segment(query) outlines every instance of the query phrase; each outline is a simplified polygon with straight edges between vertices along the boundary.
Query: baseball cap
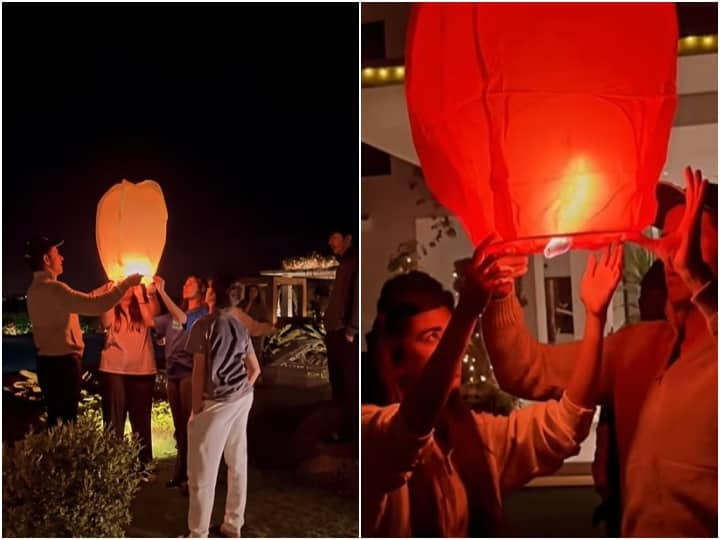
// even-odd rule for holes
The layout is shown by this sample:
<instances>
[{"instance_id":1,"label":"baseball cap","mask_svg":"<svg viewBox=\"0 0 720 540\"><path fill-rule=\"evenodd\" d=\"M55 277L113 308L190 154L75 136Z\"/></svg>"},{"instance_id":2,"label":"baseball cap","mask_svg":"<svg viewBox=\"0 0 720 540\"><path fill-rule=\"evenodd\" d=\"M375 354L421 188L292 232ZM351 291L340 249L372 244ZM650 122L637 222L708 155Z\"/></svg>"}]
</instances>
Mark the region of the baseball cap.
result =
<instances>
[{"instance_id":1,"label":"baseball cap","mask_svg":"<svg viewBox=\"0 0 720 540\"><path fill-rule=\"evenodd\" d=\"M60 247L64 242L64 240L51 239L46 236L37 236L25 242L25 249L24 258L31 266L35 267L39 265L44 255L45 255L50 251L52 247Z\"/></svg>"},{"instance_id":2,"label":"baseball cap","mask_svg":"<svg viewBox=\"0 0 720 540\"><path fill-rule=\"evenodd\" d=\"M658 208L655 221L652 225L658 228L662 228L667 214L674 207L685 204L685 190L674 184L666 182L659 182L657 186L656 193L658 204ZM709 183L705 193L703 204L705 209L717 214L718 200L718 185L713 183Z\"/></svg>"}]
</instances>

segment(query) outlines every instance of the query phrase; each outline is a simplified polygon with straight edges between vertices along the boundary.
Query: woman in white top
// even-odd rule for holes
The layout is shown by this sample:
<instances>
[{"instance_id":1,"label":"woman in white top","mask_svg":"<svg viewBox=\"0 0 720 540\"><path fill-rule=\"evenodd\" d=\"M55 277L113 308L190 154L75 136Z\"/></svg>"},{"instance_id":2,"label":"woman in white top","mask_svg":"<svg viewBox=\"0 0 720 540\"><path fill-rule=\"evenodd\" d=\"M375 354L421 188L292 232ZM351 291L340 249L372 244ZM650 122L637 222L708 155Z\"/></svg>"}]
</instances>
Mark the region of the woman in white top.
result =
<instances>
[{"instance_id":1,"label":"woman in white top","mask_svg":"<svg viewBox=\"0 0 720 540\"><path fill-rule=\"evenodd\" d=\"M132 431L138 434L142 447L139 455L143 466L152 460L151 423L152 394L156 375L156 366L153 346L150 334L153 314L141 286L136 286L125 294L119 304L102 316L102 323L107 332L106 344L101 354L100 368L103 416L106 426L111 426L118 436L123 436L126 417L129 415Z\"/></svg>"}]
</instances>

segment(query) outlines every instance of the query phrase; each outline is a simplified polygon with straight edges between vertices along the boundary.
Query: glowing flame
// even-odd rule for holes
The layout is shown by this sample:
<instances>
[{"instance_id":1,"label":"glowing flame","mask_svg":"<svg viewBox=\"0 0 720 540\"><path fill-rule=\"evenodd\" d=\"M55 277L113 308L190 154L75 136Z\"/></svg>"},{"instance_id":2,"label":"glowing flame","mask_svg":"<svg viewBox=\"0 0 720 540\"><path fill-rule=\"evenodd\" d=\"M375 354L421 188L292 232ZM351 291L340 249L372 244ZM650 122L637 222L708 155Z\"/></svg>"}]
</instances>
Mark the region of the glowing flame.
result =
<instances>
[{"instance_id":1,"label":"glowing flame","mask_svg":"<svg viewBox=\"0 0 720 540\"><path fill-rule=\"evenodd\" d=\"M133 274L138 273L143 276L142 283L146 285L150 284L155 271L155 269L150 261L147 257L128 256L118 263L114 264L109 274L110 281L118 282Z\"/></svg>"},{"instance_id":2,"label":"glowing flame","mask_svg":"<svg viewBox=\"0 0 720 540\"><path fill-rule=\"evenodd\" d=\"M556 230L560 233L576 232L582 229L587 220L591 202L597 193L600 182L599 174L582 155L573 159L568 166L562 180L562 188L554 205L554 213L556 217Z\"/></svg>"}]
</instances>

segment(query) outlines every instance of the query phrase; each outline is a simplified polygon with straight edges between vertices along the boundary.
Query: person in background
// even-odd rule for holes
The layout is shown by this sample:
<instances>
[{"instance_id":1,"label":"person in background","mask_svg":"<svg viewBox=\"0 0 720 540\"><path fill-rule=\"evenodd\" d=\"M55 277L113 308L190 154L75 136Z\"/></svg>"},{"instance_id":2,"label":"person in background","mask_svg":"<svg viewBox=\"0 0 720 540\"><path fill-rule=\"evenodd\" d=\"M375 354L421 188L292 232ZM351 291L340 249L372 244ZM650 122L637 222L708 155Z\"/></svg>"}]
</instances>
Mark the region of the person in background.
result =
<instances>
[{"instance_id":1,"label":"person in background","mask_svg":"<svg viewBox=\"0 0 720 540\"><path fill-rule=\"evenodd\" d=\"M156 372L155 356L150 331L155 313L143 287L137 286L126 292L119 304L101 316L101 323L107 332L105 345L101 353L100 364L102 405L104 421L120 438L124 435L125 423L128 416L133 433L137 434L142 445L139 456L142 465L146 469L152 460L152 441L151 422L152 398Z\"/></svg>"},{"instance_id":2,"label":"person in background","mask_svg":"<svg viewBox=\"0 0 720 540\"><path fill-rule=\"evenodd\" d=\"M210 313L204 302L207 287L204 280L196 275L191 275L186 278L182 291L182 305L178 307L165 290L165 280L157 275L152 279L158 295L167 308L168 313L155 316L153 323L157 337L165 337L165 351L168 401L171 409L175 429L174 433L177 449L177 453L173 478L166 483L167 487L180 487L185 494L187 490L187 424L192 412L192 382L193 356L185 349L192 328L196 321ZM159 303L153 295L151 299L156 305L154 311L159 314Z\"/></svg>"},{"instance_id":3,"label":"person in background","mask_svg":"<svg viewBox=\"0 0 720 540\"><path fill-rule=\"evenodd\" d=\"M253 319L261 323L266 323L270 321L269 314L267 309L261 297L259 288L255 285L248 285L245 289L245 295L238 307L246 313ZM252 337L253 346L257 357L261 365L263 364L263 358L262 354L266 336L262 335Z\"/></svg>"},{"instance_id":4,"label":"person in background","mask_svg":"<svg viewBox=\"0 0 720 540\"><path fill-rule=\"evenodd\" d=\"M229 306L228 291L231 283L215 278L209 284L205 298L211 314L196 322L191 330L187 350L193 354L192 399L192 415L188 424L188 467L190 500L188 514L188 526L191 537L207 537L211 532L216 536L239 537L244 523L247 489L247 420L253 401L253 386L261 372L247 328L236 316L240 310ZM223 524L210 525L220 460L224 457L227 468L227 494Z\"/></svg>"},{"instance_id":5,"label":"person in background","mask_svg":"<svg viewBox=\"0 0 720 540\"><path fill-rule=\"evenodd\" d=\"M336 227L329 238L328 244L340 264L337 268L324 318L329 376L332 389L332 398L340 408L342 415L339 430L328 442L345 442L356 441L358 433L359 359L359 347L357 342L359 309L359 273L357 249L353 244L352 227Z\"/></svg>"},{"instance_id":6,"label":"person in background","mask_svg":"<svg viewBox=\"0 0 720 540\"><path fill-rule=\"evenodd\" d=\"M39 384L42 390L48 415L48 428L55 426L58 421L68 422L76 419L81 390L82 358L84 350L84 342L78 315L98 316L118 303L126 292L140 283L141 276L136 274L109 288L103 288L102 294L95 295L76 291L57 279L63 272L63 258L58 249L64 242L51 240L45 236L40 236L26 242L24 258L33 272L33 280L27 292L27 308L33 331L33 338L37 351L37 370Z\"/></svg>"},{"instance_id":7,"label":"person in background","mask_svg":"<svg viewBox=\"0 0 720 540\"><path fill-rule=\"evenodd\" d=\"M269 323L256 320L240 308L240 297L238 293L238 285L226 276L219 276L217 277L208 279L208 290L213 290L212 284L214 280L218 280L222 283L224 288L229 283L229 288L225 293L228 297L226 308L230 310L235 317L246 327L251 337L266 336L271 334L275 331L275 327ZM216 296L214 293L210 295L206 295L206 303L210 311L213 311Z\"/></svg>"},{"instance_id":8,"label":"person in background","mask_svg":"<svg viewBox=\"0 0 720 540\"><path fill-rule=\"evenodd\" d=\"M621 478L614 413L611 405L606 405L601 408L599 421L596 431L596 447L592 470L595 488L603 501L593 514L593 524L604 521L607 537L621 537ZM641 321L651 321L666 320L665 312L667 299L667 290L662 262L659 258L650 267L641 280L638 304Z\"/></svg>"},{"instance_id":9,"label":"person in background","mask_svg":"<svg viewBox=\"0 0 720 540\"><path fill-rule=\"evenodd\" d=\"M378 314L368 339L370 369L376 369L380 390L376 404L362 404L362 537L488 537L497 535L504 494L537 476L551 473L562 465L563 460L579 452L579 446L589 432L598 395L596 385L601 367L602 335L607 309L621 275L622 247L608 248L599 260L590 257L582 283L581 297L586 307L585 334L571 381L560 399L518 409L505 416L473 412L459 396L462 361L479 316L495 288L510 283L520 268L498 262L498 257L511 255L507 250L486 257L487 239L477 248L455 307L452 294L429 275L416 271L393 278L384 284L378 304Z\"/></svg>"},{"instance_id":10,"label":"person in background","mask_svg":"<svg viewBox=\"0 0 720 540\"><path fill-rule=\"evenodd\" d=\"M686 193L672 186L666 187L676 192L675 200L662 214L663 237L645 244L663 261L667 291L667 320L631 324L606 337L600 387L601 403L613 405L621 485L621 532L623 536L664 537L718 537L717 497L717 358L717 187L703 181L701 171L685 170ZM566 388L579 352L580 343L552 345L538 343L525 327L523 312L510 288L491 303L483 318L485 342L498 383L506 391L521 398L539 400L559 397Z\"/></svg>"}]
</instances>

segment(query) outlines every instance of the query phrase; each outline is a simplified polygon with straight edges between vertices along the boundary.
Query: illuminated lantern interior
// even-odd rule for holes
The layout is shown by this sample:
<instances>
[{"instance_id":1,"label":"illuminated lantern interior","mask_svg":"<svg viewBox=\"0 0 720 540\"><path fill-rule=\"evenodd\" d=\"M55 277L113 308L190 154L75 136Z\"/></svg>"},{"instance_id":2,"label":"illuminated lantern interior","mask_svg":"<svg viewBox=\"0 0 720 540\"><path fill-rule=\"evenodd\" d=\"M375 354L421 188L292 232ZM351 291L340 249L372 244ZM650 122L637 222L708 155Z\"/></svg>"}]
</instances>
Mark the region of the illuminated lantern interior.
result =
<instances>
[{"instance_id":1,"label":"illuminated lantern interior","mask_svg":"<svg viewBox=\"0 0 720 540\"><path fill-rule=\"evenodd\" d=\"M97 207L96 224L96 241L99 255L108 278L112 281L119 281L134 273L141 273L145 284L149 284L156 271L162 255L166 238L167 209L161 188L155 181L147 180L136 184L125 180L110 188L101 199Z\"/></svg>"},{"instance_id":2,"label":"illuminated lantern interior","mask_svg":"<svg viewBox=\"0 0 720 540\"><path fill-rule=\"evenodd\" d=\"M436 198L459 218L475 245L492 231L525 253L559 254L571 248L596 248L617 239L632 239L653 221L656 209L655 190L665 158L676 105L677 24L674 4L646 4L442 3L415 5L411 18L406 56L406 94L413 139L428 186Z\"/></svg>"}]
</instances>

